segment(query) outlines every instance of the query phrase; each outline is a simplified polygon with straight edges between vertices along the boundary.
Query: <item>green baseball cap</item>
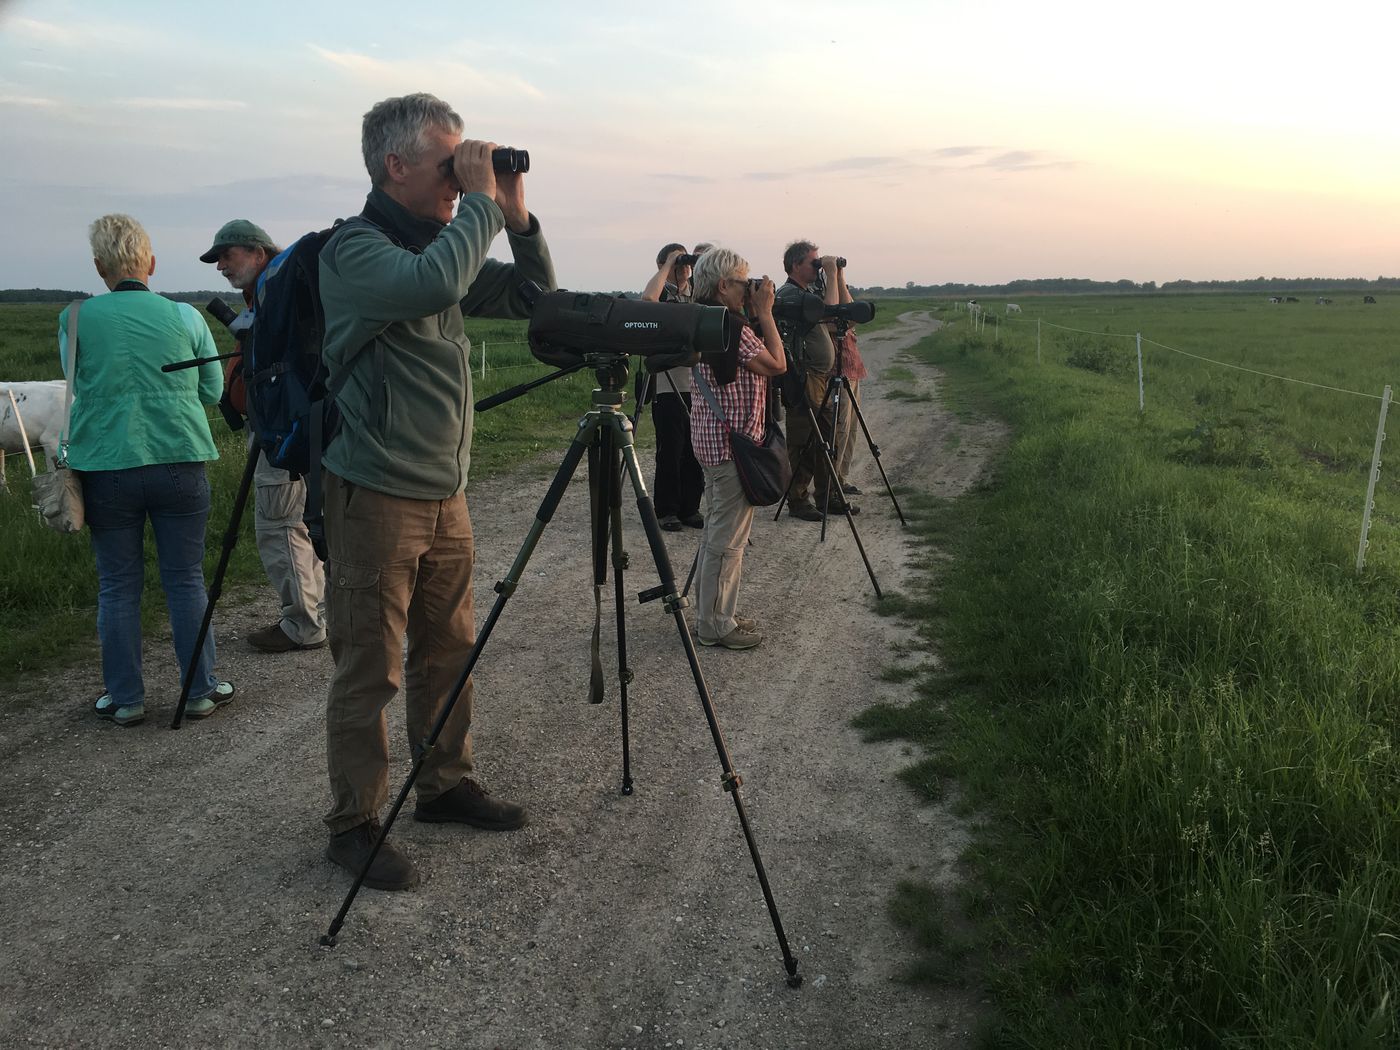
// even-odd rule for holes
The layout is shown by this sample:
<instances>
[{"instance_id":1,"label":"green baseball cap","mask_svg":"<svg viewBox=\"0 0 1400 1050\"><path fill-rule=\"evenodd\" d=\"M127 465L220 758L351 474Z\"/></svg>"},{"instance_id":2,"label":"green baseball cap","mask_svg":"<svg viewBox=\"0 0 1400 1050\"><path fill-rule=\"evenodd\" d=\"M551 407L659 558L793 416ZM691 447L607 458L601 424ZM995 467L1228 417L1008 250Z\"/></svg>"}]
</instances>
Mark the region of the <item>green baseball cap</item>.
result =
<instances>
[{"instance_id":1,"label":"green baseball cap","mask_svg":"<svg viewBox=\"0 0 1400 1050\"><path fill-rule=\"evenodd\" d=\"M279 249L263 229L251 221L244 219L235 219L226 223L218 230L210 249L200 256L201 261L207 263L215 262L221 250L226 247L262 247L275 254Z\"/></svg>"}]
</instances>

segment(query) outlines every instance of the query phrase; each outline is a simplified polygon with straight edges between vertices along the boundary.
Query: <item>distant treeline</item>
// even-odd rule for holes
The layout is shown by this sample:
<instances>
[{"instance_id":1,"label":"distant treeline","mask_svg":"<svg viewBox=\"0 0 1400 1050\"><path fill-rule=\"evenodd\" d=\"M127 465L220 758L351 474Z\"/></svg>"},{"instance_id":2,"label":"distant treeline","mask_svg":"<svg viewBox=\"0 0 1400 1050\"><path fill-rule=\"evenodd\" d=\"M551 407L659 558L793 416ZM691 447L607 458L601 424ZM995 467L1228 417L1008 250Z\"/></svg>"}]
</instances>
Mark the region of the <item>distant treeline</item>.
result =
<instances>
[{"instance_id":1,"label":"distant treeline","mask_svg":"<svg viewBox=\"0 0 1400 1050\"><path fill-rule=\"evenodd\" d=\"M1174 280L1159 285L1153 281L1139 283L1130 280L1100 281L1082 278L1017 279L1003 284L973 284L952 282L934 285L919 285L909 281L902 287L869 286L851 289L861 295L880 297L959 297L1031 295L1195 293L1260 293L1400 290L1400 277L1381 277L1375 279L1310 277L1306 278L1266 278L1226 281ZM34 288L30 289L0 289L0 303L64 303L91 297L89 292ZM222 297L237 307L237 290L161 292L168 299L202 305L215 297ZM637 293L614 291L613 296L634 297Z\"/></svg>"},{"instance_id":2,"label":"distant treeline","mask_svg":"<svg viewBox=\"0 0 1400 1050\"><path fill-rule=\"evenodd\" d=\"M68 290L34 288L30 289L0 289L0 303L67 303L77 300L92 298L91 293ZM174 301L203 305L213 298L222 297L237 307L241 304L234 300L241 300L241 293L227 289L221 291L161 292L163 296Z\"/></svg>"},{"instance_id":3,"label":"distant treeline","mask_svg":"<svg viewBox=\"0 0 1400 1050\"><path fill-rule=\"evenodd\" d=\"M1191 292L1246 293L1306 292L1338 290L1374 291L1379 290L1400 290L1400 277L1379 277L1374 280L1362 278L1260 278L1226 281L1175 280L1159 285L1152 281L1139 283L1128 280L1104 281L1076 278L1019 279L1003 284L975 284L949 283L934 285L919 285L909 282L901 288L875 286L852 289L863 295L874 296L957 297L1030 295L1182 293Z\"/></svg>"}]
</instances>

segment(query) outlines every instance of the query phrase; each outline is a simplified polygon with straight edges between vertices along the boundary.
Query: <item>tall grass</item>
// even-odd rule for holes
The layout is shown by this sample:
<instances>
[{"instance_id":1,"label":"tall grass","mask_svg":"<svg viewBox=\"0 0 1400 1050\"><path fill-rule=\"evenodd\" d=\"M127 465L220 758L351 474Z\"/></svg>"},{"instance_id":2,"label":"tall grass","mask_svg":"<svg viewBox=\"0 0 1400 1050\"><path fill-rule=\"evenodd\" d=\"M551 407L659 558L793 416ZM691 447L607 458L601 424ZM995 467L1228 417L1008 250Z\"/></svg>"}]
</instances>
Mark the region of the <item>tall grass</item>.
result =
<instances>
[{"instance_id":1,"label":"tall grass","mask_svg":"<svg viewBox=\"0 0 1400 1050\"><path fill-rule=\"evenodd\" d=\"M1378 1047L1397 1045L1394 996L1400 984L1400 779L1396 706L1400 691L1400 564L1393 524L1398 492L1392 482L1377 498L1386 509L1364 575L1353 566L1377 403L1230 373L1171 355L1149 358L1148 413L1138 418L1135 371L1084 366L1126 352L1115 340L1056 339L1035 363L1033 319L1029 339L970 339L958 323L920 347L919 356L949 373L944 388L1012 422L1017 436L982 489L959 505L922 504L920 531L956 558L933 562L921 592L905 604L949 669L924 681L910 707L875 709L860 720L872 733L912 735L931 751L908 779L934 793L953 775L993 820L974 854L976 875L963 909L979 919L1002 1020L990 1041L1005 1046ZM1306 304L1285 322L1266 304L1222 300L1092 314L1077 302L1078 327L1151 332L1158 341L1323 383L1379 391L1389 365L1382 326L1390 305L1323 314ZM1238 432L1227 442L1202 435L1226 425Z\"/></svg>"},{"instance_id":2,"label":"tall grass","mask_svg":"<svg viewBox=\"0 0 1400 1050\"><path fill-rule=\"evenodd\" d=\"M60 536L42 527L32 510L29 471L23 456L7 456L8 493L0 498L0 683L11 683L55 658L94 659L96 574L87 536ZM471 478L478 480L518 466L541 452L563 448L572 437L577 419L587 410L594 377L587 370L545 386L500 408L476 415ZM57 317L62 305L0 305L0 377L10 381L61 378L56 347ZM467 319L466 326L473 343L474 394L478 399L551 371L533 359L525 343L525 322ZM212 579L246 458L245 436L231 432L215 410L209 416L221 458L209 466L213 501L206 541L206 579ZM245 513L227 578L235 593L240 584L262 584L265 578L254 546L251 505ZM151 628L166 621L149 531L143 617ZM225 329L211 324L220 353L233 349ZM650 443L650 428L642 426L637 443ZM481 343L486 344L486 375L481 377Z\"/></svg>"}]
</instances>

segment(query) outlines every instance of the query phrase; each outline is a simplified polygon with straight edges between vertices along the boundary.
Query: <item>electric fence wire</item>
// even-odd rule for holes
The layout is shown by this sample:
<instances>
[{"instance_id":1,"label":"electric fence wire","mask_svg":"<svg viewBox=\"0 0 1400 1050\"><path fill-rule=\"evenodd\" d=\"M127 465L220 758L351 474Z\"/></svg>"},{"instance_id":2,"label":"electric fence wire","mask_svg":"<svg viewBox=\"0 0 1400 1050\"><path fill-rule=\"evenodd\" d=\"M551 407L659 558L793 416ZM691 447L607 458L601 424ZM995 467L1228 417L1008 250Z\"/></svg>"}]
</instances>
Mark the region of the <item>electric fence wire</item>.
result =
<instances>
[{"instance_id":1,"label":"electric fence wire","mask_svg":"<svg viewBox=\"0 0 1400 1050\"><path fill-rule=\"evenodd\" d=\"M1179 349L1143 336L1142 341L1147 344L1190 358L1225 368L1237 370L1264 377L1330 391L1381 401L1382 395L1351 390L1263 371L1206 357ZM1096 332L1061 325L1041 319L1040 323L1047 327L1099 337L1112 338L1134 339L1136 334L1120 333ZM1028 323L1030 319L1022 318L1022 323Z\"/></svg>"}]
</instances>

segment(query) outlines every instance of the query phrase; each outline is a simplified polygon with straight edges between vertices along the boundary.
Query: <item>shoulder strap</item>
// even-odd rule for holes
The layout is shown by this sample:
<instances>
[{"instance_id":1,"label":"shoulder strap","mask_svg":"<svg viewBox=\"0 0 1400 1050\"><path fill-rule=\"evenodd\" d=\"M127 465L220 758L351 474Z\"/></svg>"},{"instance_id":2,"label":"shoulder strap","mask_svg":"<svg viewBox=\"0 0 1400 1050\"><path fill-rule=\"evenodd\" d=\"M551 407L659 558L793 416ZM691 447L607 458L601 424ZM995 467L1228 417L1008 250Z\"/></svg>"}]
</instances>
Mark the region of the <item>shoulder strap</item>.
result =
<instances>
[{"instance_id":1,"label":"shoulder strap","mask_svg":"<svg viewBox=\"0 0 1400 1050\"><path fill-rule=\"evenodd\" d=\"M66 466L70 426L71 409L74 393L74 384L79 358L78 323L80 310L83 300L76 300L70 304L67 321L67 339L68 355L65 400L62 428L60 432L58 462L59 466Z\"/></svg>"},{"instance_id":2,"label":"shoulder strap","mask_svg":"<svg viewBox=\"0 0 1400 1050\"><path fill-rule=\"evenodd\" d=\"M716 417L728 432L731 428L730 425L719 404L713 392L698 366L692 368L692 377L699 386L702 395Z\"/></svg>"}]
</instances>

